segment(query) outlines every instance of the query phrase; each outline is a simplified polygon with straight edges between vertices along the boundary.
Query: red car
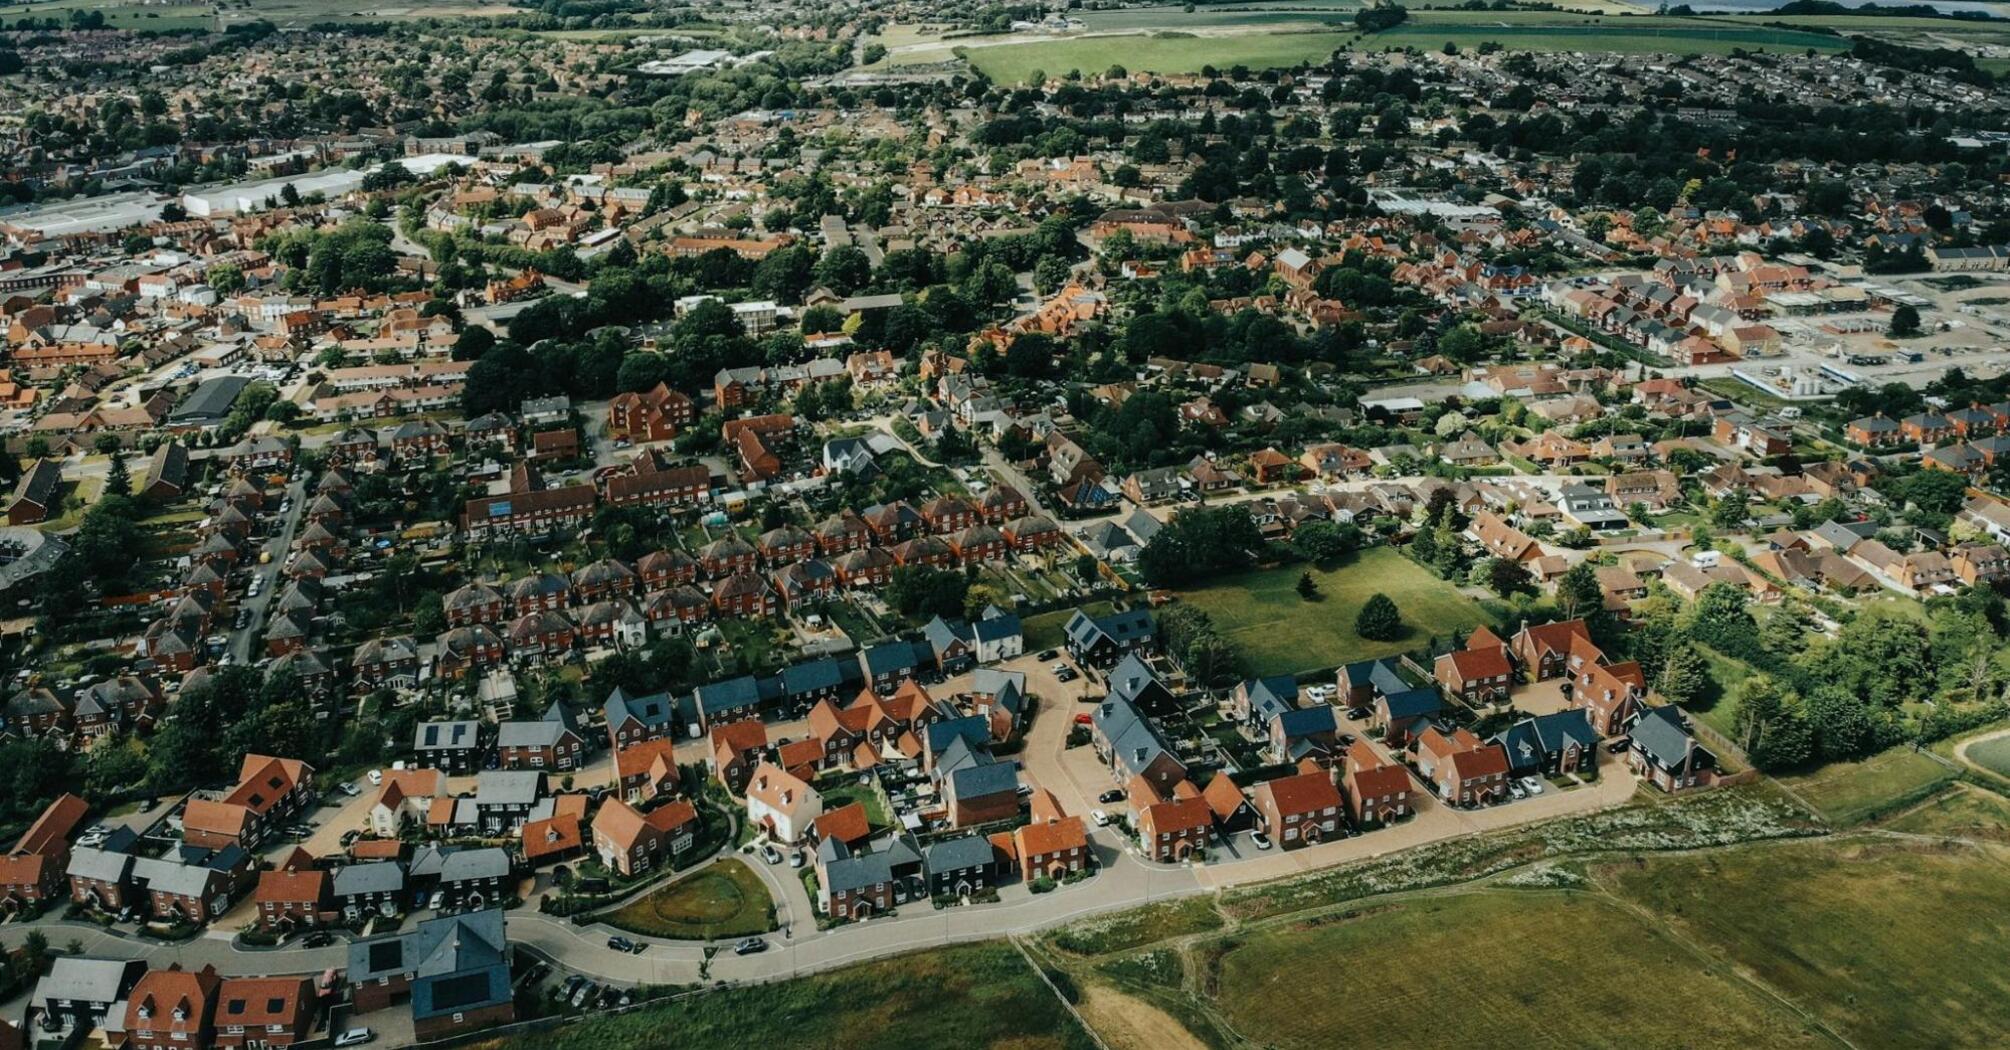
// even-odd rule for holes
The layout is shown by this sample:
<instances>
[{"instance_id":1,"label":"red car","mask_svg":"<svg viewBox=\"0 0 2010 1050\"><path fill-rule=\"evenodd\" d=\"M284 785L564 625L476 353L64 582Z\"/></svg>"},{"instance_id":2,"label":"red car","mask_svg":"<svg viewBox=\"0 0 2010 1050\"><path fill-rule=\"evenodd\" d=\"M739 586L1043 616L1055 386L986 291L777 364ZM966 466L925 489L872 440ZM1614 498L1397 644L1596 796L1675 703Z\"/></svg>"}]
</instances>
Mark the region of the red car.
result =
<instances>
[{"instance_id":1,"label":"red car","mask_svg":"<svg viewBox=\"0 0 2010 1050\"><path fill-rule=\"evenodd\" d=\"M1093 724L1091 715L1087 713L1078 713L1074 718L1075 725L1090 726Z\"/></svg>"}]
</instances>

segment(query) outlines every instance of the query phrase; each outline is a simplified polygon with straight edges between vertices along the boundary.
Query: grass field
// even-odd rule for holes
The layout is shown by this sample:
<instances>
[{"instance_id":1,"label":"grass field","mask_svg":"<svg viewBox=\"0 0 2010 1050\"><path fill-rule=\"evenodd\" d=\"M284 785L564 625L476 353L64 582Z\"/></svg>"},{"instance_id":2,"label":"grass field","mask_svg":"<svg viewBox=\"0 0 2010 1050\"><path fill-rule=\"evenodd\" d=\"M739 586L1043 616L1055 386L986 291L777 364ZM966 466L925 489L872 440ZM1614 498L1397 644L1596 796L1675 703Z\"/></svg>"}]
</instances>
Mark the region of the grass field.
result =
<instances>
[{"instance_id":1,"label":"grass field","mask_svg":"<svg viewBox=\"0 0 2010 1050\"><path fill-rule=\"evenodd\" d=\"M747 865L736 859L725 859L636 899L602 917L609 925L632 932L674 939L713 940L762 933L775 929L773 903L764 883Z\"/></svg>"},{"instance_id":2,"label":"grass field","mask_svg":"<svg viewBox=\"0 0 2010 1050\"><path fill-rule=\"evenodd\" d=\"M1202 588L1181 593L1180 597L1208 612L1219 630L1240 650L1249 673L1260 675L1303 673L1420 647L1435 631L1441 638L1488 622L1489 617L1479 605L1391 548L1375 546L1333 570L1310 569L1324 599L1308 603L1294 590L1304 566L1294 565L1224 578ZM1365 640L1353 631L1358 609L1375 592L1386 593L1397 605L1409 632L1391 643Z\"/></svg>"},{"instance_id":3,"label":"grass field","mask_svg":"<svg viewBox=\"0 0 2010 1050\"><path fill-rule=\"evenodd\" d=\"M1902 746L1860 761L1832 763L1810 773L1780 778L1782 784L1817 810L1831 825L1847 826L1887 814L1927 796L1955 778L1955 772L1933 758Z\"/></svg>"},{"instance_id":4,"label":"grass field","mask_svg":"<svg viewBox=\"0 0 2010 1050\"><path fill-rule=\"evenodd\" d=\"M503 1045L524 1050L624 1050L663 1046L832 1048L930 1046L1004 1050L1092 1050L1094 1042L1019 953L1003 942L988 942L884 959L792 981L722 990L676 1002L524 1036Z\"/></svg>"},{"instance_id":5,"label":"grass field","mask_svg":"<svg viewBox=\"0 0 2010 1050\"><path fill-rule=\"evenodd\" d=\"M1309 32L1208 37L1168 36L1111 36L957 48L956 52L996 82L1011 85L1029 80L1036 71L1057 77L1075 69L1087 74L1099 74L1116 64L1130 71L1169 74L1194 73L1209 65L1222 70L1241 64L1255 69L1321 62L1354 33Z\"/></svg>"},{"instance_id":6,"label":"grass field","mask_svg":"<svg viewBox=\"0 0 2010 1050\"><path fill-rule=\"evenodd\" d=\"M1356 918L1272 927L1237 939L1217 963L1216 1006L1238 1033L1258 1044L1283 1048L1451 1046L1478 1048L1633 1046L1734 1047L1815 1045L1815 1041L1792 1016L1736 980L1723 966L1708 966L1664 933L1619 907L1589 895L1485 890L1415 898L1363 910ZM1316 973L1321 994L1309 1001L1290 991Z\"/></svg>"},{"instance_id":7,"label":"grass field","mask_svg":"<svg viewBox=\"0 0 2010 1050\"><path fill-rule=\"evenodd\" d=\"M1996 1046L2010 1026L2010 887L2000 854L1968 846L1939 847L1856 839L1802 843L1650 860L1642 866L1617 865L1609 878L1623 896L1637 902L1837 1030L1858 1046Z\"/></svg>"},{"instance_id":8,"label":"grass field","mask_svg":"<svg viewBox=\"0 0 2010 1050\"><path fill-rule=\"evenodd\" d=\"M1022 623L1025 650L1035 652L1062 646L1065 639L1064 629L1075 609L1063 609L1028 617ZM1113 606L1109 601L1088 603L1080 608L1092 616L1100 616L1112 610Z\"/></svg>"},{"instance_id":9,"label":"grass field","mask_svg":"<svg viewBox=\"0 0 2010 1050\"><path fill-rule=\"evenodd\" d=\"M1886 829L1912 834L1931 835L2010 844L2010 800L1988 791L1957 784L1950 790L1884 824Z\"/></svg>"},{"instance_id":10,"label":"grass field","mask_svg":"<svg viewBox=\"0 0 2010 1050\"><path fill-rule=\"evenodd\" d=\"M1969 760L1984 769L2004 777L2010 777L2010 736L2002 736L1968 745L1965 755Z\"/></svg>"}]
</instances>

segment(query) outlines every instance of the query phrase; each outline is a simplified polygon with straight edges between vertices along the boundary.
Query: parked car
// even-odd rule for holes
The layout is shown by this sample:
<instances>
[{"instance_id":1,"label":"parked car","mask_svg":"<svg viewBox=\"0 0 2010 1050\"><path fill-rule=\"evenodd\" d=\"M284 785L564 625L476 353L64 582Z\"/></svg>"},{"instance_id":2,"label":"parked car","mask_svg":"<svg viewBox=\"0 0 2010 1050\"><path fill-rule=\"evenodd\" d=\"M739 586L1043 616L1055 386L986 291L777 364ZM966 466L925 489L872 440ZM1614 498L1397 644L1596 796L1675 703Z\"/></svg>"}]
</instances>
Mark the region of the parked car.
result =
<instances>
[{"instance_id":1,"label":"parked car","mask_svg":"<svg viewBox=\"0 0 2010 1050\"><path fill-rule=\"evenodd\" d=\"M319 948L329 946L333 941L332 934L324 930L317 930L309 933L303 938L301 943L303 948Z\"/></svg>"},{"instance_id":2,"label":"parked car","mask_svg":"<svg viewBox=\"0 0 2010 1050\"><path fill-rule=\"evenodd\" d=\"M1058 676L1072 669L1065 663L1056 662L1050 669L1052 673Z\"/></svg>"},{"instance_id":3,"label":"parked car","mask_svg":"<svg viewBox=\"0 0 2010 1050\"><path fill-rule=\"evenodd\" d=\"M635 943L622 936L616 935L609 937L606 943L609 949L622 952L630 952Z\"/></svg>"},{"instance_id":4,"label":"parked car","mask_svg":"<svg viewBox=\"0 0 2010 1050\"><path fill-rule=\"evenodd\" d=\"M595 981L587 980L573 995L571 1002L574 1007L582 1007L599 994L599 986Z\"/></svg>"},{"instance_id":5,"label":"parked car","mask_svg":"<svg viewBox=\"0 0 2010 1050\"><path fill-rule=\"evenodd\" d=\"M1111 818L1108 813L1101 809L1096 809L1091 812L1091 819L1097 827L1107 827L1111 822Z\"/></svg>"},{"instance_id":6,"label":"parked car","mask_svg":"<svg viewBox=\"0 0 2010 1050\"><path fill-rule=\"evenodd\" d=\"M1530 776L1522 778L1520 782L1525 791L1531 796L1541 794L1544 790L1540 777Z\"/></svg>"},{"instance_id":7,"label":"parked car","mask_svg":"<svg viewBox=\"0 0 2010 1050\"><path fill-rule=\"evenodd\" d=\"M575 974L570 976L552 993L552 997L559 1001L569 1001L586 980L583 976Z\"/></svg>"},{"instance_id":8,"label":"parked car","mask_svg":"<svg viewBox=\"0 0 2010 1050\"><path fill-rule=\"evenodd\" d=\"M1120 789L1113 788L1102 792L1097 798L1097 803L1107 804L1122 801L1125 797L1125 793Z\"/></svg>"},{"instance_id":9,"label":"parked car","mask_svg":"<svg viewBox=\"0 0 2010 1050\"><path fill-rule=\"evenodd\" d=\"M782 858L781 854L772 843L764 844L761 848L761 857L769 864L777 864L781 862Z\"/></svg>"},{"instance_id":10,"label":"parked car","mask_svg":"<svg viewBox=\"0 0 2010 1050\"><path fill-rule=\"evenodd\" d=\"M368 773L367 777L370 783L374 786L381 786L384 779L384 775L382 769L373 769Z\"/></svg>"},{"instance_id":11,"label":"parked car","mask_svg":"<svg viewBox=\"0 0 2010 1050\"><path fill-rule=\"evenodd\" d=\"M1082 726L1093 726L1093 719L1091 714L1085 712L1076 714L1074 720L1074 724Z\"/></svg>"},{"instance_id":12,"label":"parked car","mask_svg":"<svg viewBox=\"0 0 2010 1050\"><path fill-rule=\"evenodd\" d=\"M344 782L339 785L339 790L349 797L359 797L362 793L361 789L352 782Z\"/></svg>"},{"instance_id":13,"label":"parked car","mask_svg":"<svg viewBox=\"0 0 2010 1050\"><path fill-rule=\"evenodd\" d=\"M1519 782L1510 782L1509 787L1509 792L1512 799L1519 800L1525 799L1529 796Z\"/></svg>"},{"instance_id":14,"label":"parked car","mask_svg":"<svg viewBox=\"0 0 2010 1050\"><path fill-rule=\"evenodd\" d=\"M1055 674L1056 680L1064 683L1072 681L1079 677L1078 673L1071 668L1064 668Z\"/></svg>"},{"instance_id":15,"label":"parked car","mask_svg":"<svg viewBox=\"0 0 2010 1050\"><path fill-rule=\"evenodd\" d=\"M1630 746L1630 738L1626 737L1621 737L1615 739L1607 744L1608 753L1619 754L1626 752Z\"/></svg>"},{"instance_id":16,"label":"parked car","mask_svg":"<svg viewBox=\"0 0 2010 1050\"><path fill-rule=\"evenodd\" d=\"M737 943L733 950L736 955L746 955L758 953L764 951L768 945L762 937L751 937Z\"/></svg>"},{"instance_id":17,"label":"parked car","mask_svg":"<svg viewBox=\"0 0 2010 1050\"><path fill-rule=\"evenodd\" d=\"M347 1047L361 1045L371 1042L374 1038L374 1034L371 1029L364 1027L348 1029L335 1037L333 1045L337 1047Z\"/></svg>"},{"instance_id":18,"label":"parked car","mask_svg":"<svg viewBox=\"0 0 2010 1050\"><path fill-rule=\"evenodd\" d=\"M789 858L789 864L792 869L801 869L806 863L803 852L799 850L790 851Z\"/></svg>"},{"instance_id":19,"label":"parked car","mask_svg":"<svg viewBox=\"0 0 2010 1050\"><path fill-rule=\"evenodd\" d=\"M1268 836L1260 831L1250 831L1250 838L1253 845L1260 850L1269 850L1272 846L1272 842Z\"/></svg>"},{"instance_id":20,"label":"parked car","mask_svg":"<svg viewBox=\"0 0 2010 1050\"><path fill-rule=\"evenodd\" d=\"M1041 661L1050 661L1055 659L1058 655L1058 650L1050 648L1039 652L1036 658Z\"/></svg>"}]
</instances>

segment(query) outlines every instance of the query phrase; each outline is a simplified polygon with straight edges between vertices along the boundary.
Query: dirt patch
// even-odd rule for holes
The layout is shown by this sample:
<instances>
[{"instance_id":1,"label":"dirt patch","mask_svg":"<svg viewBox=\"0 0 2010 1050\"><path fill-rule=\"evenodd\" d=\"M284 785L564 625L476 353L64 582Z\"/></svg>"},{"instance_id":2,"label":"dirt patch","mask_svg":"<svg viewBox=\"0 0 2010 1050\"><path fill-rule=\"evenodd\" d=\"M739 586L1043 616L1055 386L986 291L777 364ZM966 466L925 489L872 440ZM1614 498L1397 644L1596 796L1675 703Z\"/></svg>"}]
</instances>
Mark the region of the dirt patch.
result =
<instances>
[{"instance_id":1,"label":"dirt patch","mask_svg":"<svg viewBox=\"0 0 2010 1050\"><path fill-rule=\"evenodd\" d=\"M1084 988L1084 998L1078 1007L1084 1018L1108 1045L1119 1050L1207 1050L1206 1045L1169 1014L1151 1004L1096 983Z\"/></svg>"}]
</instances>

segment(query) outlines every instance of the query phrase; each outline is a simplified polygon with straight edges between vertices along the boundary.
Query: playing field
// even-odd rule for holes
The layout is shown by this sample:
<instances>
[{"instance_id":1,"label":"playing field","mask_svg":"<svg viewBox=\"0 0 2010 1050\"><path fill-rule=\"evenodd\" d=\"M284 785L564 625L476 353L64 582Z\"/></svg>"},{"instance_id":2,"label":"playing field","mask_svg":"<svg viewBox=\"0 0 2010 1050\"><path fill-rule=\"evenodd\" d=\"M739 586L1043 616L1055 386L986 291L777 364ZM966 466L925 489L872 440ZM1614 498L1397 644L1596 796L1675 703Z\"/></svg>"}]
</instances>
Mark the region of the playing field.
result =
<instances>
[{"instance_id":1,"label":"playing field","mask_svg":"<svg viewBox=\"0 0 2010 1050\"><path fill-rule=\"evenodd\" d=\"M1296 565L1226 577L1205 587L1180 593L1180 598L1208 611L1216 626L1241 652L1248 673L1260 675L1304 673L1421 647L1434 635L1445 640L1455 631L1466 632L1490 619L1477 603L1391 548L1374 546L1333 570L1310 568L1322 599L1308 602L1295 592L1298 579L1309 567ZM1390 643L1362 639L1353 628L1360 606L1376 592L1386 594L1397 604L1408 633Z\"/></svg>"},{"instance_id":2,"label":"playing field","mask_svg":"<svg viewBox=\"0 0 2010 1050\"><path fill-rule=\"evenodd\" d=\"M1810 773L1780 778L1780 782L1835 826L1847 826L1890 813L1927 796L1956 777L1955 771L1931 757L1903 746L1859 761L1832 763Z\"/></svg>"},{"instance_id":3,"label":"playing field","mask_svg":"<svg viewBox=\"0 0 2010 1050\"><path fill-rule=\"evenodd\" d=\"M1733 978L1723 965L1708 965L1656 928L1620 907L1589 895L1487 890L1412 898L1363 909L1356 918L1267 928L1237 939L1217 963L1214 1006L1237 1032L1257 1045L1291 1048L1360 1047L1776 1047L1820 1045L1790 1014ZM1300 991L1316 979L1317 994Z\"/></svg>"},{"instance_id":4,"label":"playing field","mask_svg":"<svg viewBox=\"0 0 2010 1050\"><path fill-rule=\"evenodd\" d=\"M955 51L997 83L1015 84L1031 80L1036 72L1057 77L1075 69L1085 74L1099 74L1116 64L1130 71L1166 74L1198 73L1205 65L1224 70L1240 64L1255 69L1323 62L1352 33L1308 32L1201 37L1152 35L1105 36L959 48Z\"/></svg>"},{"instance_id":5,"label":"playing field","mask_svg":"<svg viewBox=\"0 0 2010 1050\"><path fill-rule=\"evenodd\" d=\"M764 933L775 928L772 900L762 880L742 861L727 858L653 891L603 916L605 923L627 931L668 938L710 940Z\"/></svg>"},{"instance_id":6,"label":"playing field","mask_svg":"<svg viewBox=\"0 0 2010 1050\"><path fill-rule=\"evenodd\" d=\"M1643 865L1615 864L1609 877L1619 892L1815 1016L1857 1046L1994 1046L2010 1028L2010 886L2000 853L1964 845L1943 847L1860 838L1841 841L1818 841L1651 859Z\"/></svg>"},{"instance_id":7,"label":"playing field","mask_svg":"<svg viewBox=\"0 0 2010 1050\"><path fill-rule=\"evenodd\" d=\"M614 1016L602 1016L556 1030L529 1034L503 1045L538 1050L625 1050L662 1047L787 1047L798 1050L868 1047L955 1047L976 1050L1092 1050L1094 1042L1019 953L1001 941L909 954L857 965L806 978L718 991Z\"/></svg>"}]
</instances>

